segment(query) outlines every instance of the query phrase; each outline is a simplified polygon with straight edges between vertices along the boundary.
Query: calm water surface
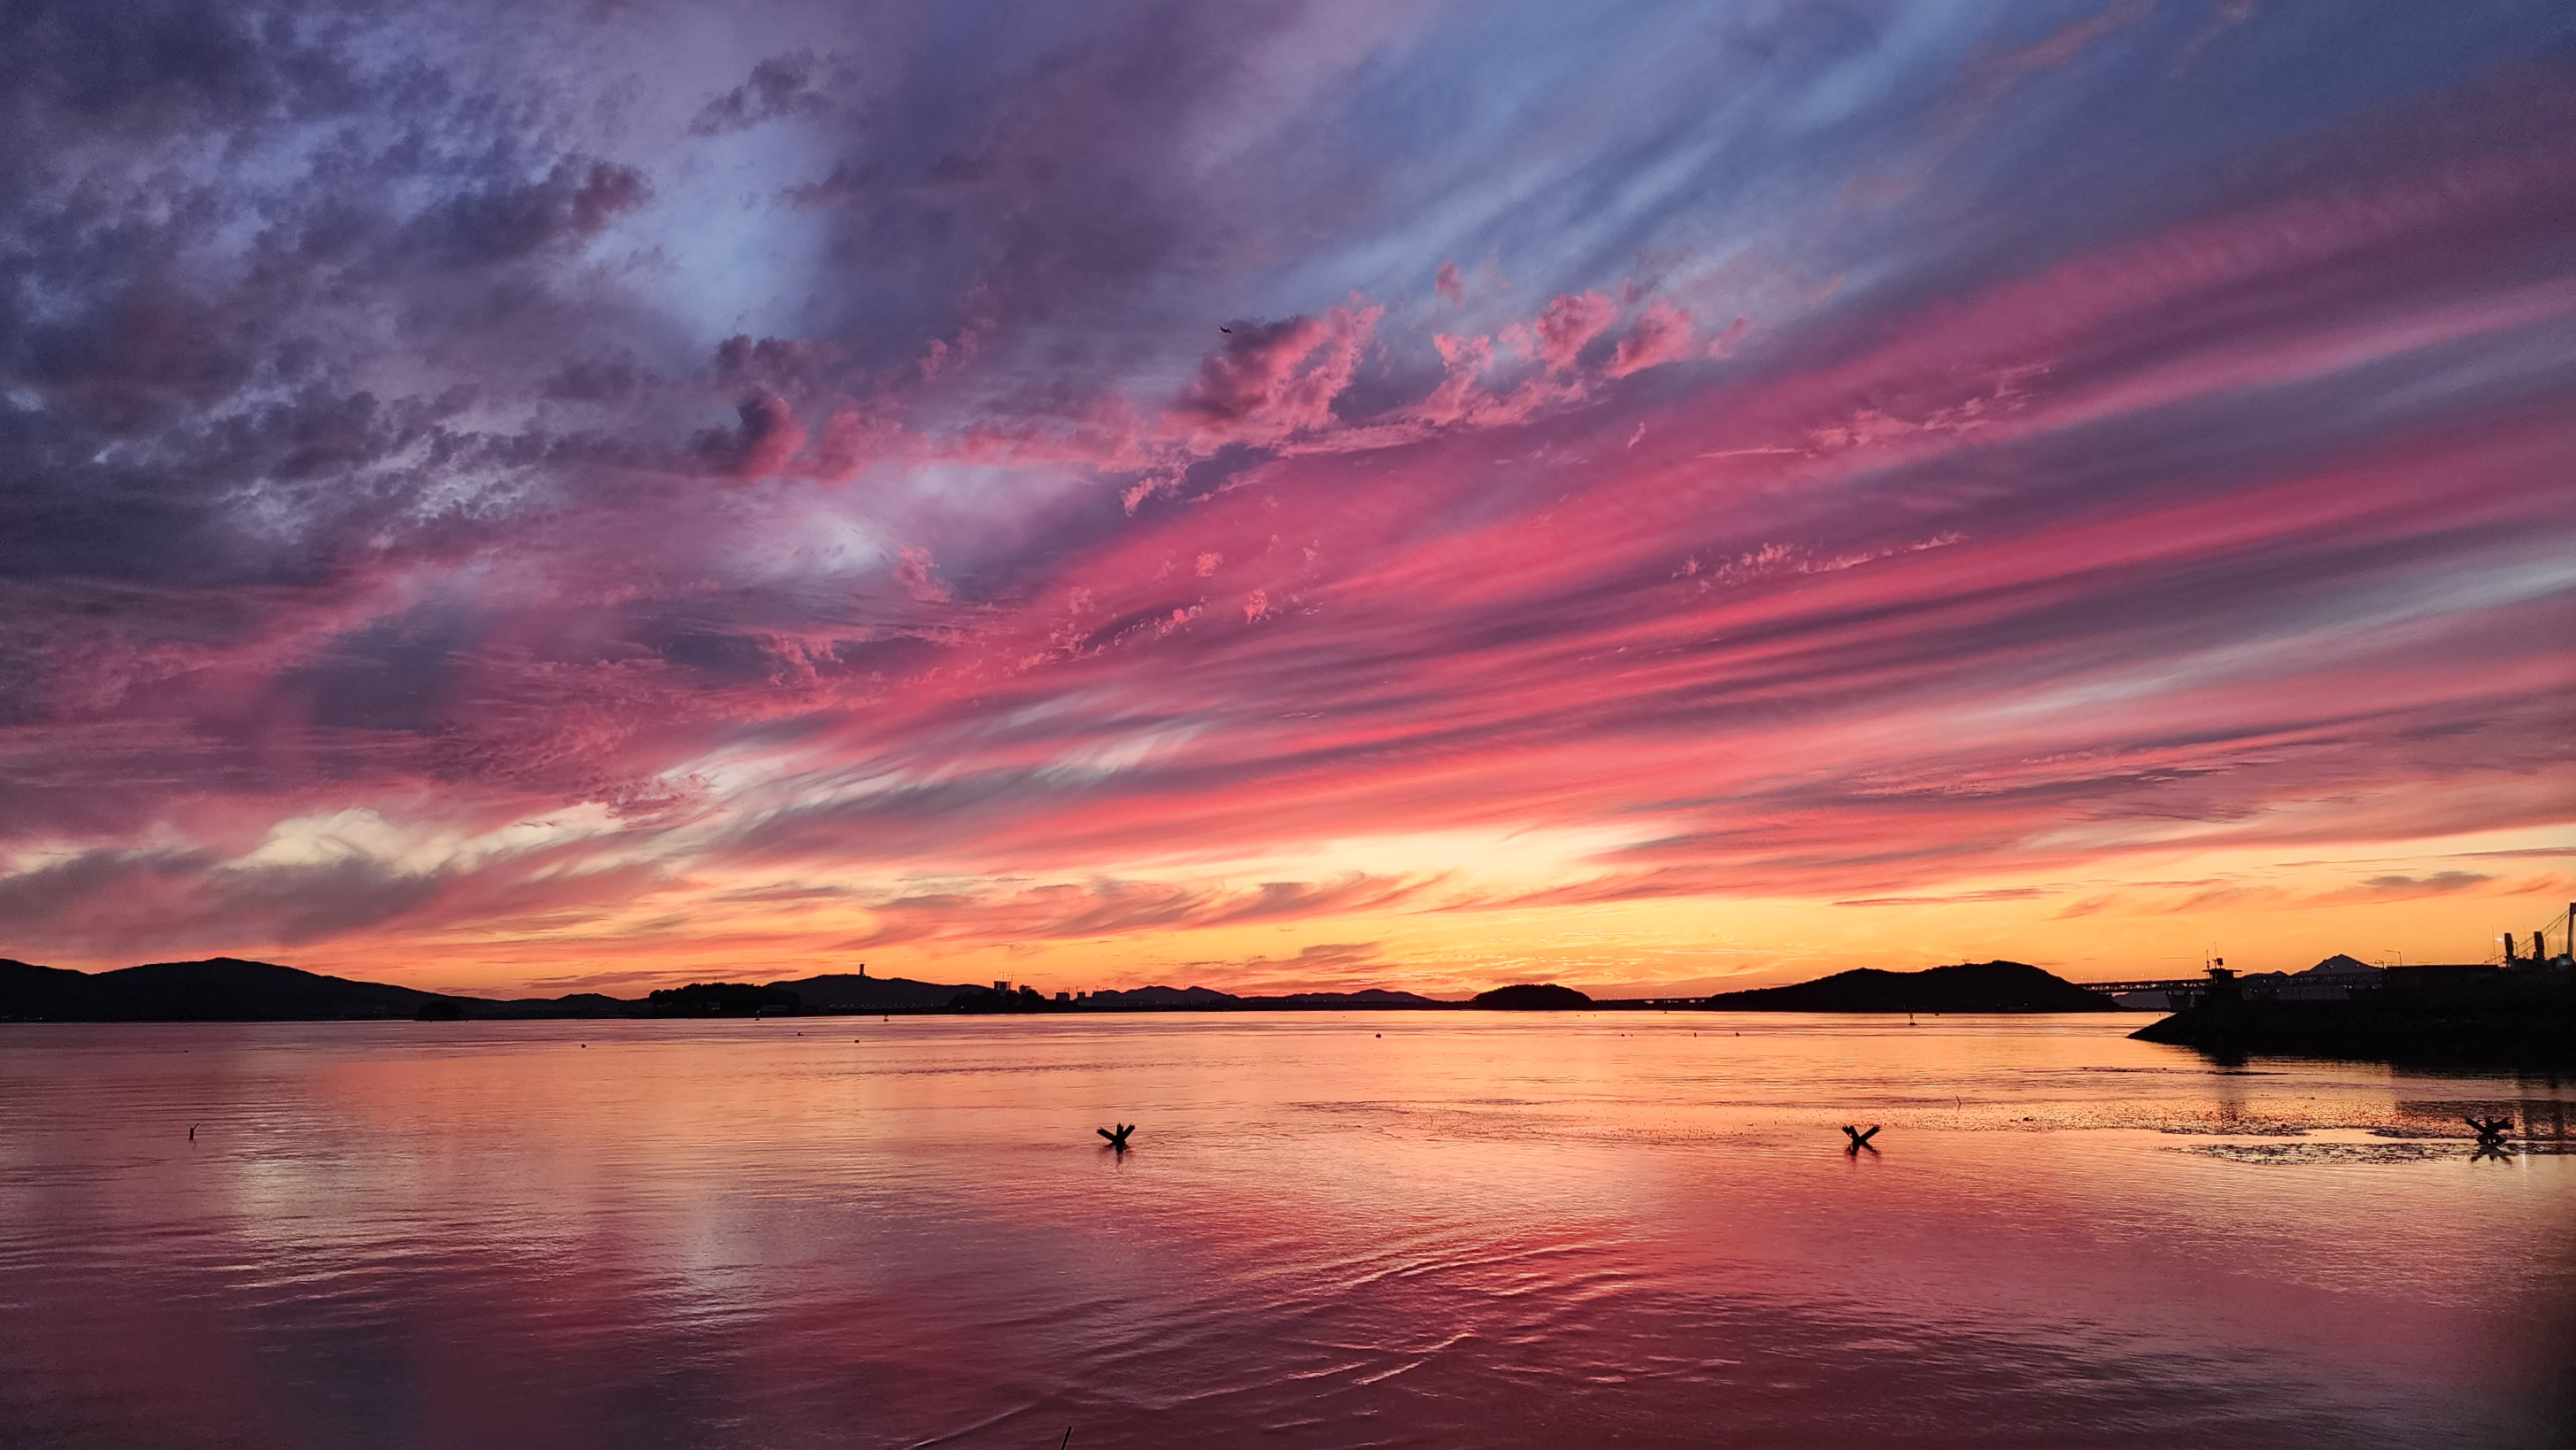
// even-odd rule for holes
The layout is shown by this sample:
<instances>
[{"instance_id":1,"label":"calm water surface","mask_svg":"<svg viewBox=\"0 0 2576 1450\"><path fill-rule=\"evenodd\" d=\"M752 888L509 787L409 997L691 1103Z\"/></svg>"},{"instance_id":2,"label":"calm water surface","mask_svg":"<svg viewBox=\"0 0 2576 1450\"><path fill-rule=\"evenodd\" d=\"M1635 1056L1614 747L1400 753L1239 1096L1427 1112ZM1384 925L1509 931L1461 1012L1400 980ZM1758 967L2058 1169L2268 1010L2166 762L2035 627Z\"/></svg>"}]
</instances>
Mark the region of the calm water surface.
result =
<instances>
[{"instance_id":1,"label":"calm water surface","mask_svg":"<svg viewBox=\"0 0 2576 1450\"><path fill-rule=\"evenodd\" d=\"M2545 1081L2408 1076L2370 1067L2271 1062L2233 1070L2119 1036L2139 1019L2042 1019L1338 1014L676 1023L0 1027L0 1444L16 1447L1045 1447L1170 1446L2546 1446L2567 1444L2576 1344L2576 1090ZM2473 1160L2457 1113L2510 1114L2531 1138L2509 1161ZM1842 1152L1844 1121L1885 1123L1878 1156ZM1114 1119L1143 1125L1123 1159L1092 1134Z\"/></svg>"}]
</instances>

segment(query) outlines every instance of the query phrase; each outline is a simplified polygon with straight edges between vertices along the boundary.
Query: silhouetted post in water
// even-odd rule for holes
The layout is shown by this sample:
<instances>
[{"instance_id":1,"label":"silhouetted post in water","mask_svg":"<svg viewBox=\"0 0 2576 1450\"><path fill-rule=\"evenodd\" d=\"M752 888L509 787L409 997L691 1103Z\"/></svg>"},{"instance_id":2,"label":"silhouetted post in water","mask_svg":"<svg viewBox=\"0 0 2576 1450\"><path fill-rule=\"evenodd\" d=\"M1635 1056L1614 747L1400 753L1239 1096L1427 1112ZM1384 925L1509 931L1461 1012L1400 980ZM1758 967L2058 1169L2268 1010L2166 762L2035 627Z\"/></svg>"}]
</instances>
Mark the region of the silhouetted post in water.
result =
<instances>
[{"instance_id":1,"label":"silhouetted post in water","mask_svg":"<svg viewBox=\"0 0 2576 1450\"><path fill-rule=\"evenodd\" d=\"M193 1143L196 1137L197 1129L197 1125L192 1124L187 1136L189 1141Z\"/></svg>"},{"instance_id":2,"label":"silhouetted post in water","mask_svg":"<svg viewBox=\"0 0 2576 1450\"><path fill-rule=\"evenodd\" d=\"M1844 1125L1842 1129L1851 1140L1846 1152L1856 1156L1858 1152L1867 1149L1873 1153L1877 1152L1870 1141L1880 1129L1880 1125L1872 1125L1865 1132L1849 1125Z\"/></svg>"},{"instance_id":3,"label":"silhouetted post in water","mask_svg":"<svg viewBox=\"0 0 2576 1450\"><path fill-rule=\"evenodd\" d=\"M1115 1126L1115 1131L1106 1128L1096 1129L1097 1133L1109 1142L1114 1149L1122 1153L1128 1148L1127 1138L1134 1131L1135 1125L1121 1125Z\"/></svg>"},{"instance_id":4,"label":"silhouetted post in water","mask_svg":"<svg viewBox=\"0 0 2576 1450\"><path fill-rule=\"evenodd\" d=\"M2508 1117L2483 1120L2464 1116L2463 1121L2469 1125L2477 1135L2478 1143L2481 1148L2499 1148L2503 1146L2512 1126L2512 1119Z\"/></svg>"}]
</instances>

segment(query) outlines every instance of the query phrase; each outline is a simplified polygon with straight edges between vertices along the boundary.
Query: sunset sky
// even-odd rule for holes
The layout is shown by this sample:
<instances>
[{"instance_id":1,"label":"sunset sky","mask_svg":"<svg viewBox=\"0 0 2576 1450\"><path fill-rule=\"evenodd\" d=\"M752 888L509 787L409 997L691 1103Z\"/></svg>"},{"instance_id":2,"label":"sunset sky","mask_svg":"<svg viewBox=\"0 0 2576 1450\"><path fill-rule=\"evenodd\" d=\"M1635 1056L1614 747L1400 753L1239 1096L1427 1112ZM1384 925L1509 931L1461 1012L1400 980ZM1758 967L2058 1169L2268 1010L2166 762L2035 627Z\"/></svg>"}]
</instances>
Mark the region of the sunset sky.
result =
<instances>
[{"instance_id":1,"label":"sunset sky","mask_svg":"<svg viewBox=\"0 0 2576 1450\"><path fill-rule=\"evenodd\" d=\"M2540 3L955 4L159 5L36 0L0 44L0 955L84 969L225 953L416 986L545 994L842 972L1087 987L1707 989L2003 955L2084 979L2363 959L2477 961L2563 910L2576 881L2576 6Z\"/></svg>"}]
</instances>

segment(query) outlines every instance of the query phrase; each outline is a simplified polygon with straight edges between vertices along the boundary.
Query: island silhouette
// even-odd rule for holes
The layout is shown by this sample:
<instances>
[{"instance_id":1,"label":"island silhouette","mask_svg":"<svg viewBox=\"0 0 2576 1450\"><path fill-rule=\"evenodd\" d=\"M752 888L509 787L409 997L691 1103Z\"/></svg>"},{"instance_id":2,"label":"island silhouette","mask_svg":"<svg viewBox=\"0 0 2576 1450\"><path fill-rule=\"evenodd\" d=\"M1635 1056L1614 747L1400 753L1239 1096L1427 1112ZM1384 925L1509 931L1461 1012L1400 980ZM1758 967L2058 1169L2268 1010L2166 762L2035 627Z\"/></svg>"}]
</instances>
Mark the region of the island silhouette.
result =
<instances>
[{"instance_id":1,"label":"island silhouette","mask_svg":"<svg viewBox=\"0 0 2576 1450\"><path fill-rule=\"evenodd\" d=\"M1705 1005L1716 1010L1871 1013L2041 1013L2123 1011L2106 997L2030 964L1996 960L1906 972L1863 967L1795 985L1715 994L1705 999Z\"/></svg>"},{"instance_id":2,"label":"island silhouette","mask_svg":"<svg viewBox=\"0 0 2576 1450\"><path fill-rule=\"evenodd\" d=\"M1525 983L1509 985L1480 993L1468 1004L1477 1009L1522 1011L1569 1010L1593 1007L1595 1001L1582 991L1552 983L1536 984Z\"/></svg>"}]
</instances>

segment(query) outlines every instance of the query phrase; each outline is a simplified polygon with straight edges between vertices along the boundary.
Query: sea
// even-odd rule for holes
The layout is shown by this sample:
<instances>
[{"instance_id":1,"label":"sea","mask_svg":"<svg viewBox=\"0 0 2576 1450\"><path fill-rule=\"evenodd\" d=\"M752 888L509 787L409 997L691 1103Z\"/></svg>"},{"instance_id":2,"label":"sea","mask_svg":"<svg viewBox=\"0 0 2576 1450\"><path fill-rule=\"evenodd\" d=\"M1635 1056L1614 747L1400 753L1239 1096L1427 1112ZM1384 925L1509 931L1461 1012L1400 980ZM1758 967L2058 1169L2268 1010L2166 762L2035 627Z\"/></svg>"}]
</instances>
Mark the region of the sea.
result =
<instances>
[{"instance_id":1,"label":"sea","mask_svg":"<svg viewBox=\"0 0 2576 1450\"><path fill-rule=\"evenodd\" d=\"M586 1022L0 1026L0 1444L19 1450L229 1447L996 1447L2195 1447L2563 1447L2576 1443L2576 1086L2286 1059L2232 1064L2124 1038L2142 1016L1876 1017L1599 1011L1172 1014ZM2505 1149L2478 1153L2463 1116L2512 1120ZM1097 1132L1135 1124L1124 1153Z\"/></svg>"}]
</instances>

